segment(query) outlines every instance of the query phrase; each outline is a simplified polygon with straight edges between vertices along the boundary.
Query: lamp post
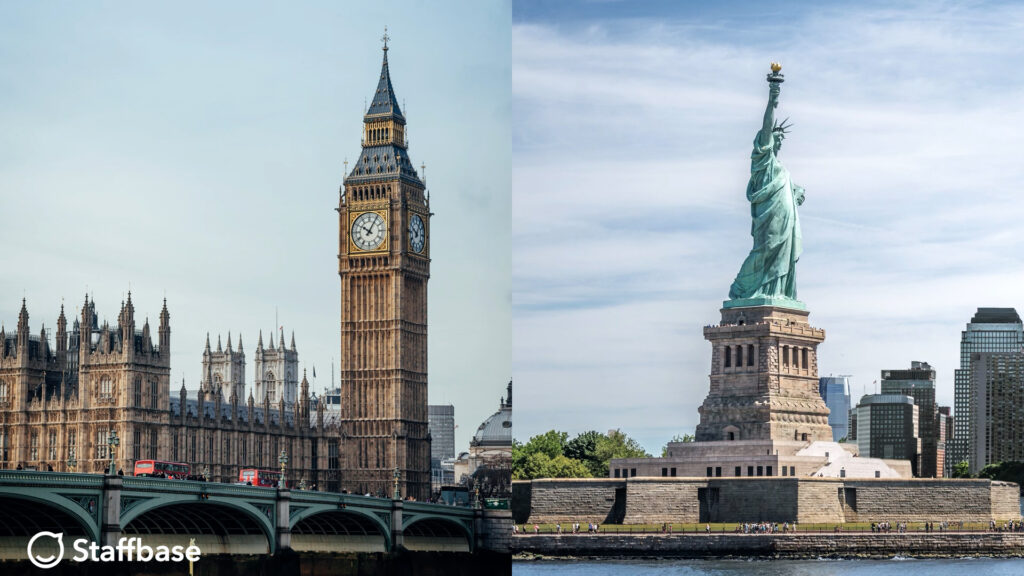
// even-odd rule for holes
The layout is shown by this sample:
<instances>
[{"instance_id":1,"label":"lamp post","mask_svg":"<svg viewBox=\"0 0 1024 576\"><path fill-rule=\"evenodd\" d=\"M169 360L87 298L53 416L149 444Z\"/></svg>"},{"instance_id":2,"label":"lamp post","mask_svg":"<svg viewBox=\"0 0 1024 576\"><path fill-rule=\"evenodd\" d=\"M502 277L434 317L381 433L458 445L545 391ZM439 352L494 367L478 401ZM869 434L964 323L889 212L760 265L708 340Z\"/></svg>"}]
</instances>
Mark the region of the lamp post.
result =
<instances>
[{"instance_id":1,"label":"lamp post","mask_svg":"<svg viewBox=\"0 0 1024 576\"><path fill-rule=\"evenodd\" d=\"M279 457L279 461L281 472L281 476L279 480L279 488L286 488L286 465L288 461L287 453L285 449L282 449Z\"/></svg>"},{"instance_id":2,"label":"lamp post","mask_svg":"<svg viewBox=\"0 0 1024 576\"><path fill-rule=\"evenodd\" d=\"M393 472L394 492L393 499L397 500L401 500L401 495L399 486L399 482L401 474L398 467L396 466Z\"/></svg>"},{"instance_id":3,"label":"lamp post","mask_svg":"<svg viewBox=\"0 0 1024 576\"><path fill-rule=\"evenodd\" d=\"M109 463L108 475L116 475L115 462L115 453L116 447L118 447L120 442L115 429L111 429L108 439Z\"/></svg>"}]
</instances>

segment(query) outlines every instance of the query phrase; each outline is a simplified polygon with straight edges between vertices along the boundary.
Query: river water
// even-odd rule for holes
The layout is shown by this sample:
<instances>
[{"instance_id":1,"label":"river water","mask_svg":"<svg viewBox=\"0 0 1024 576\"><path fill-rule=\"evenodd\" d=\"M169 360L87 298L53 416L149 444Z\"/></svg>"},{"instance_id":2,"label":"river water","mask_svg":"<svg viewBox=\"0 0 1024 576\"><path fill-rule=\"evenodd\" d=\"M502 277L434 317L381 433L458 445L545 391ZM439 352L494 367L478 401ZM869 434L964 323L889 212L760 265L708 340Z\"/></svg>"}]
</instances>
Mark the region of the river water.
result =
<instances>
[{"instance_id":1,"label":"river water","mask_svg":"<svg viewBox=\"0 0 1024 576\"><path fill-rule=\"evenodd\" d=\"M1021 576L1024 572L1024 559L967 558L959 559L896 559L886 560L744 560L740 559L718 560L555 560L513 562L512 572L513 576L736 576L752 574L770 576L909 576L914 575L943 576Z\"/></svg>"}]
</instances>

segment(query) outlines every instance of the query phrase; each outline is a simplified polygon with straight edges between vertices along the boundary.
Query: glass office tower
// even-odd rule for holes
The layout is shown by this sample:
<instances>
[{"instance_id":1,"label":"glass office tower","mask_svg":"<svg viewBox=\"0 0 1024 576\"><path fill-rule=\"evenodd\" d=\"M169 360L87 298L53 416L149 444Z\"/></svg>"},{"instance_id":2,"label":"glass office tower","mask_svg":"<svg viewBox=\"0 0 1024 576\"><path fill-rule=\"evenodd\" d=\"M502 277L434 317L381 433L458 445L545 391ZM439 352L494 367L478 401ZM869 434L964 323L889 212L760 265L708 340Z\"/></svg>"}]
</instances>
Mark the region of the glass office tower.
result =
<instances>
[{"instance_id":1,"label":"glass office tower","mask_svg":"<svg viewBox=\"0 0 1024 576\"><path fill-rule=\"evenodd\" d=\"M960 368L955 370L954 425L954 441L947 444L946 468L948 473L957 463L969 460L969 444L976 427L980 423L975 422L971 386L973 368L972 363L972 355L986 352L1019 352L1024 346L1024 326L1016 310L1012 308L979 308L962 333L960 352Z\"/></svg>"},{"instance_id":2,"label":"glass office tower","mask_svg":"<svg viewBox=\"0 0 1024 576\"><path fill-rule=\"evenodd\" d=\"M838 442L849 437L849 415L851 404L849 389L850 376L842 375L836 376L819 377L819 392L830 411L828 422L832 429L833 440Z\"/></svg>"}]
</instances>

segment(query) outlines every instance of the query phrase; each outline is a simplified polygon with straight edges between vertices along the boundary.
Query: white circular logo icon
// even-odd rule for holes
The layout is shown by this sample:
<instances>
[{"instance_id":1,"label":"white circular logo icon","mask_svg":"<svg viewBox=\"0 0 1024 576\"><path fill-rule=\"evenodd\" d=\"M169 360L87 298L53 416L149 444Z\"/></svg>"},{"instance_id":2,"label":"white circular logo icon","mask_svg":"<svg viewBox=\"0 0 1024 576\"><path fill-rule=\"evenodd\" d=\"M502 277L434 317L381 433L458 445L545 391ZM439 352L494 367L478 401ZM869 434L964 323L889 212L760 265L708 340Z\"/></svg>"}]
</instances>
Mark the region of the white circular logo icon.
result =
<instances>
[{"instance_id":1,"label":"white circular logo icon","mask_svg":"<svg viewBox=\"0 0 1024 576\"><path fill-rule=\"evenodd\" d=\"M29 560L37 567L43 569L48 569L57 565L62 559L64 552L63 533L56 533L43 531L34 535L29 541L27 547L27 552ZM55 539L59 551L54 555L41 556L37 557L33 552L33 547L36 542L41 536L46 536Z\"/></svg>"}]
</instances>

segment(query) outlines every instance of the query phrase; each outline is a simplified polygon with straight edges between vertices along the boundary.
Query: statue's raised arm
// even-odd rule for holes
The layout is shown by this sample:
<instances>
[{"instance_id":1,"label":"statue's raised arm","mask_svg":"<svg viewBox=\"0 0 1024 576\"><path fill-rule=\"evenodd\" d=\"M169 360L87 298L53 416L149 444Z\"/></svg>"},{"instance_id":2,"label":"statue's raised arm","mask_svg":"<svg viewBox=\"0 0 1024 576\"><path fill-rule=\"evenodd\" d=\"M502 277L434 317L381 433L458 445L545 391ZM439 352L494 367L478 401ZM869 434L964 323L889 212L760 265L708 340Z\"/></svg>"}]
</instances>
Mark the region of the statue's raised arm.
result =
<instances>
[{"instance_id":1,"label":"statue's raised arm","mask_svg":"<svg viewBox=\"0 0 1024 576\"><path fill-rule=\"evenodd\" d=\"M802 251L802 242L797 207L803 201L803 189L793 185L788 171L778 160L778 154L788 127L785 122L776 124L775 114L783 78L780 65L772 62L772 72L768 74L769 98L761 127L755 139L751 162L751 171L746 193L751 209L753 246L730 289L730 300L724 303L726 307L772 305L803 309L804 305L796 299L795 266Z\"/></svg>"}]
</instances>

